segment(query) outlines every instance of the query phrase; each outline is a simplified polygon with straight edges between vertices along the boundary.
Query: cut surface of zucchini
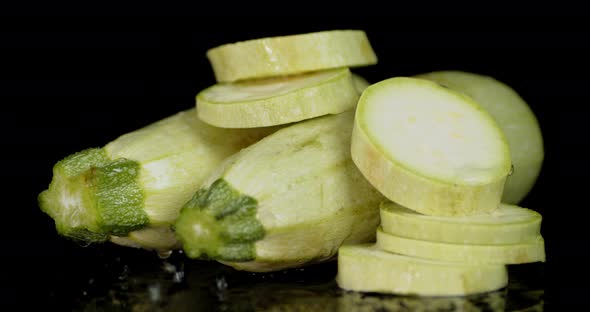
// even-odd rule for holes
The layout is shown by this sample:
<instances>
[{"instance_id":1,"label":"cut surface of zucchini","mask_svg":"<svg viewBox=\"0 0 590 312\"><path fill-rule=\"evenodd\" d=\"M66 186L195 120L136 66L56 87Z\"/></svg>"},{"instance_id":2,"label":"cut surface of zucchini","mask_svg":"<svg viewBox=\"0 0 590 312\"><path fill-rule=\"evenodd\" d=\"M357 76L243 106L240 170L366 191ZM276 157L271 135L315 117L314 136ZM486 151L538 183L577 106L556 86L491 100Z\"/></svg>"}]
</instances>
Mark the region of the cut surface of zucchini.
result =
<instances>
[{"instance_id":1,"label":"cut surface of zucchini","mask_svg":"<svg viewBox=\"0 0 590 312\"><path fill-rule=\"evenodd\" d=\"M355 67L377 64L377 57L371 46L366 33L360 30L332 30L303 34L263 38L226 44L210 49L206 53L218 82L230 82L242 80L291 75L306 72L345 67Z\"/></svg>"},{"instance_id":2,"label":"cut surface of zucchini","mask_svg":"<svg viewBox=\"0 0 590 312\"><path fill-rule=\"evenodd\" d=\"M491 291L505 287L508 282L508 274L505 265L489 264L473 265L415 258L383 251L371 245L349 245L340 247L338 258L338 274L336 279L339 286L344 289L365 292L373 292L430 296L443 296L466 295Z\"/></svg>"},{"instance_id":3,"label":"cut surface of zucchini","mask_svg":"<svg viewBox=\"0 0 590 312\"><path fill-rule=\"evenodd\" d=\"M441 71L418 75L417 78L428 79L470 96L492 115L506 136L510 149L511 157L514 170L507 179L503 193L502 202L514 204L520 202L531 190L540 172L544 156L543 138L538 122L533 112L526 102L509 86L491 77L472 73L457 71Z\"/></svg>"},{"instance_id":4,"label":"cut surface of zucchini","mask_svg":"<svg viewBox=\"0 0 590 312\"><path fill-rule=\"evenodd\" d=\"M415 257L448 261L477 264L487 263L500 264L519 264L535 262L545 262L545 257L544 241L541 234L529 241L516 244L496 245L481 245L459 244L442 243L406 238L386 233L380 228L377 230L377 241L376 246L383 250Z\"/></svg>"},{"instance_id":5,"label":"cut surface of zucchini","mask_svg":"<svg viewBox=\"0 0 590 312\"><path fill-rule=\"evenodd\" d=\"M368 87L360 97L356 111L351 150L353 161L370 183L391 200L420 213L432 215L466 215L496 209L499 205L505 180L510 170L510 156L507 142L492 117L470 98L429 81L415 78L398 77L385 80Z\"/></svg>"},{"instance_id":6,"label":"cut surface of zucchini","mask_svg":"<svg viewBox=\"0 0 590 312\"><path fill-rule=\"evenodd\" d=\"M358 92L352 80L350 69L337 69L295 76L225 84L217 84L202 91L196 97L198 116L202 121L215 126L225 128L244 128L263 127L284 124L329 114L336 114L354 108L358 99Z\"/></svg>"},{"instance_id":7,"label":"cut surface of zucchini","mask_svg":"<svg viewBox=\"0 0 590 312\"><path fill-rule=\"evenodd\" d=\"M532 210L508 204L500 204L499 208L490 212L486 212L468 216L458 216L452 217L423 215L392 202L383 202L381 206L380 214L383 231L390 234L415 239L439 242L462 244L477 244L490 245L513 244L529 241L540 235L540 230L542 218L540 214Z\"/></svg>"}]
</instances>

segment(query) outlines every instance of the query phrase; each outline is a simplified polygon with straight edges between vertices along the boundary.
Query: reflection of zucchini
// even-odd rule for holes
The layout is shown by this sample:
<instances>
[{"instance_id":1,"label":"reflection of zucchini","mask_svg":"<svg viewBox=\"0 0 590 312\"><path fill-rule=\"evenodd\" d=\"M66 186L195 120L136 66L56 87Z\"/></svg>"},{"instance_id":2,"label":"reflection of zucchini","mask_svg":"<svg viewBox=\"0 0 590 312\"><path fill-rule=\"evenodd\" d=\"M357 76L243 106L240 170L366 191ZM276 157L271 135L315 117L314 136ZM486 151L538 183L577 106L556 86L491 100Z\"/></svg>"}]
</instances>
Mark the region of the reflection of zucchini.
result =
<instances>
[{"instance_id":1,"label":"reflection of zucchini","mask_svg":"<svg viewBox=\"0 0 590 312\"><path fill-rule=\"evenodd\" d=\"M414 258L382 251L372 246L363 245L359 246L344 246L339 249L337 282L340 287L345 289L366 292L373 292L435 296L465 295L492 291L506 286L508 281L507 271L505 265L489 264L472 265Z\"/></svg>"},{"instance_id":2,"label":"reflection of zucchini","mask_svg":"<svg viewBox=\"0 0 590 312\"><path fill-rule=\"evenodd\" d=\"M358 92L352 80L350 71L345 68L286 77L231 83L217 84L202 91L197 96L197 110L200 119L212 125L227 128L245 128L269 126L294 122L323 115L340 113L351 109L356 105L358 98Z\"/></svg>"},{"instance_id":3,"label":"reflection of zucchini","mask_svg":"<svg viewBox=\"0 0 590 312\"><path fill-rule=\"evenodd\" d=\"M381 204L381 219L383 231L390 234L408 238L438 242L470 244L514 244L532 240L540 234L541 215L535 211L506 204L500 204L499 208L491 212L459 217L446 217L422 215L391 202Z\"/></svg>"},{"instance_id":4,"label":"reflection of zucchini","mask_svg":"<svg viewBox=\"0 0 590 312\"><path fill-rule=\"evenodd\" d=\"M380 228L377 232L377 241L376 246L383 250L395 253L427 259L434 259L448 261L453 261L462 263L483 264L487 263L502 264L518 264L534 262L545 261L544 239L539 235L530 240L513 244L497 245L487 245L455 244L425 241L407 238L386 233Z\"/></svg>"},{"instance_id":5,"label":"reflection of zucchini","mask_svg":"<svg viewBox=\"0 0 590 312\"><path fill-rule=\"evenodd\" d=\"M126 236L131 232L148 228L170 226L176 218L182 206L192 195L207 173L224 159L268 134L275 129L230 130L212 127L198 120L195 109L182 112L120 137L101 148L88 149L67 157L54 166L52 181L48 189L39 195L40 208L53 218L60 234L87 242L106 241L111 235ZM146 242L152 231L138 233L129 240L113 239L124 244L150 247L175 246L173 242L158 235L152 236L158 241Z\"/></svg>"},{"instance_id":6,"label":"reflection of zucchini","mask_svg":"<svg viewBox=\"0 0 590 312\"><path fill-rule=\"evenodd\" d=\"M175 227L187 255L192 258L207 257L222 261L236 268L253 271L269 271L298 266L332 258L341 244L373 241L379 220L379 202L384 199L362 176L350 159L350 139L353 121L352 111L302 122L280 130L231 157L212 174L208 177L202 187L182 210Z\"/></svg>"},{"instance_id":7,"label":"reflection of zucchini","mask_svg":"<svg viewBox=\"0 0 590 312\"><path fill-rule=\"evenodd\" d=\"M442 71L415 76L419 78L431 80L472 97L485 109L491 114L505 134L510 148L511 158L514 169L512 173L507 179L502 198L502 202L511 203L517 203L523 199L533 186L540 172L544 156L543 139L538 122L533 112L524 100L510 87L490 77L476 74L457 71Z\"/></svg>"},{"instance_id":8,"label":"reflection of zucchini","mask_svg":"<svg viewBox=\"0 0 590 312\"><path fill-rule=\"evenodd\" d=\"M241 80L291 75L307 72L344 67L352 67L377 64L377 58L364 31L356 30L334 30L311 33L256 39L222 45L211 49L206 52L218 82L229 82Z\"/></svg>"},{"instance_id":9,"label":"reflection of zucchini","mask_svg":"<svg viewBox=\"0 0 590 312\"><path fill-rule=\"evenodd\" d=\"M372 85L363 92L357 106L352 141L352 158L367 180L391 200L413 210L430 215L465 215L483 211L492 211L499 205L504 183L510 169L510 158L508 146L502 133L491 116L470 98L429 81L420 79L399 77L385 80Z\"/></svg>"}]
</instances>

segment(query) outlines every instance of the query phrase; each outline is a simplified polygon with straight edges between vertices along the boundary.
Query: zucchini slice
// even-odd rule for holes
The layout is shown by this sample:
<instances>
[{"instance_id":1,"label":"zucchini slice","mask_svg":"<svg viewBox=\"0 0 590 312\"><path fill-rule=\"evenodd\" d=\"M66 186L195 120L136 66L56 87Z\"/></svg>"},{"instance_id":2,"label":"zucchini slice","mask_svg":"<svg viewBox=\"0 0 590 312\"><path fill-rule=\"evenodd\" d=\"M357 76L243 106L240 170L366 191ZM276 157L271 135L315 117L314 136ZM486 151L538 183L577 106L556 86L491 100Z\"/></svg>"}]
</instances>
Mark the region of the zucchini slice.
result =
<instances>
[{"instance_id":1,"label":"zucchini slice","mask_svg":"<svg viewBox=\"0 0 590 312\"><path fill-rule=\"evenodd\" d=\"M196 97L197 109L199 118L210 125L226 128L248 128L269 126L289 123L329 114L336 114L352 109L356 105L359 94L352 80L350 69L345 68L295 76L231 83L217 84L202 91Z\"/></svg>"},{"instance_id":2,"label":"zucchini slice","mask_svg":"<svg viewBox=\"0 0 590 312\"><path fill-rule=\"evenodd\" d=\"M466 295L492 291L505 287L508 282L508 274L505 265L491 264L474 265L416 258L387 252L370 245L348 245L340 247L338 258L338 274L336 279L339 286L344 289L363 292L372 292L427 296L443 296Z\"/></svg>"},{"instance_id":3,"label":"zucchini slice","mask_svg":"<svg viewBox=\"0 0 590 312\"><path fill-rule=\"evenodd\" d=\"M211 49L206 53L218 82L232 82L240 80L256 79L297 74L306 72L345 67L355 67L377 64L377 57L371 46L366 33L360 30L332 30L311 33L255 39L222 45Z\"/></svg>"},{"instance_id":4,"label":"zucchini slice","mask_svg":"<svg viewBox=\"0 0 590 312\"><path fill-rule=\"evenodd\" d=\"M476 100L479 104L491 114L506 136L510 149L512 162L514 169L512 173L507 179L502 198L502 202L515 204L521 201L531 190L540 172L544 157L544 151L542 133L535 115L526 102L509 86L491 77L477 74L458 71L442 71L418 75L417 78L428 79L444 85L457 91L462 92Z\"/></svg>"},{"instance_id":5,"label":"zucchini slice","mask_svg":"<svg viewBox=\"0 0 590 312\"><path fill-rule=\"evenodd\" d=\"M499 208L492 211L468 216L452 217L423 215L392 202L381 203L381 225L384 232L395 235L414 239L459 244L475 244L492 245L515 244L532 240L540 234L542 215L532 210L506 204L500 204Z\"/></svg>"},{"instance_id":6,"label":"zucchini slice","mask_svg":"<svg viewBox=\"0 0 590 312\"><path fill-rule=\"evenodd\" d=\"M470 98L427 80L412 78L398 77L385 80L370 86L361 95L356 111L351 150L353 161L370 183L389 199L418 212L430 215L467 215L484 211L492 211L498 207L506 178L511 167L508 143L492 117Z\"/></svg>"},{"instance_id":7,"label":"zucchini slice","mask_svg":"<svg viewBox=\"0 0 590 312\"><path fill-rule=\"evenodd\" d=\"M381 249L387 251L421 258L477 264L489 263L498 264L519 264L535 262L545 262L545 257L544 240L540 234L532 240L515 244L495 245L479 245L443 243L412 239L385 233L380 227L377 231L377 241L376 246Z\"/></svg>"}]
</instances>

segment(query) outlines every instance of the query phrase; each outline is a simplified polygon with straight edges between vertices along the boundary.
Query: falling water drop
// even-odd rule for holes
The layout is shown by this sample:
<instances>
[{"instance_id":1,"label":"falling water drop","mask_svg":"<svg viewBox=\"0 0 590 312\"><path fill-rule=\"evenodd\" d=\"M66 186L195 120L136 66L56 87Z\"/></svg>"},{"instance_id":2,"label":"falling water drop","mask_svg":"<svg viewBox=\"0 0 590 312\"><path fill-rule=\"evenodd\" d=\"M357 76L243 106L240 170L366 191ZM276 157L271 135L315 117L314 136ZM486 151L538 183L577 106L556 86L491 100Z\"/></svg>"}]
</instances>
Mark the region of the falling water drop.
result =
<instances>
[{"instance_id":1,"label":"falling water drop","mask_svg":"<svg viewBox=\"0 0 590 312\"><path fill-rule=\"evenodd\" d=\"M170 257L172 253L172 250L159 250L157 251L159 258L164 259L166 259Z\"/></svg>"}]
</instances>

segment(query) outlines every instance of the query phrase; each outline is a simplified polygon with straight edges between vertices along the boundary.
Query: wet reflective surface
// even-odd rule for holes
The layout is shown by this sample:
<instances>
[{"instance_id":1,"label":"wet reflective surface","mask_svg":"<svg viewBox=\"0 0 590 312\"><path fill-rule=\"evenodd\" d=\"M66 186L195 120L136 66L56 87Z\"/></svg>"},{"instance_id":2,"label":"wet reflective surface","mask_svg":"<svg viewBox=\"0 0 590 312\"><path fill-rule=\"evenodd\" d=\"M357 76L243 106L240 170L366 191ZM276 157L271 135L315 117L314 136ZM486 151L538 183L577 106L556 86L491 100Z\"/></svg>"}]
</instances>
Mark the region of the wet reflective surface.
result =
<instances>
[{"instance_id":1,"label":"wet reflective surface","mask_svg":"<svg viewBox=\"0 0 590 312\"><path fill-rule=\"evenodd\" d=\"M40 298L47 297L46 307L63 311L381 311L543 311L545 305L543 283L545 268L543 264L533 264L509 267L510 277L509 287L491 293L462 297L426 298L422 297L356 293L339 289L334 280L337 271L335 262L320 264L302 268L270 273L257 273L241 272L215 262L188 260L182 253L176 252L166 259L161 259L154 253L114 246L85 247L79 259L69 259L73 262L58 268L49 278L56 278L54 282L47 280L45 292ZM73 265L82 261L84 265Z\"/></svg>"}]
</instances>

